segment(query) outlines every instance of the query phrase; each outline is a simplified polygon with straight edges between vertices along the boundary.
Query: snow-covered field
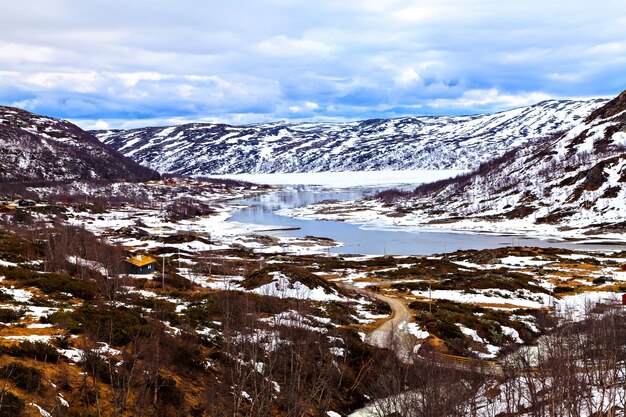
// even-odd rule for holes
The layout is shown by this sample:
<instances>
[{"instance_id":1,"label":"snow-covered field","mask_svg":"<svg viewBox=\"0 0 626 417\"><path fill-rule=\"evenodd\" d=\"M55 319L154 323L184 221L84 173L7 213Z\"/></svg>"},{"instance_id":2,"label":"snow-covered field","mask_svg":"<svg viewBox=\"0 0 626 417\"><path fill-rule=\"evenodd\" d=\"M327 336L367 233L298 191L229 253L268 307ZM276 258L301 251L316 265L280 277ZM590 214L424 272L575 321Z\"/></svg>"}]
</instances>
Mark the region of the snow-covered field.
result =
<instances>
[{"instance_id":1,"label":"snow-covered field","mask_svg":"<svg viewBox=\"0 0 626 417\"><path fill-rule=\"evenodd\" d=\"M446 169L442 170L422 170L389 170L365 171L319 172L293 173L250 174L215 175L211 177L247 181L261 184L276 185L287 185L320 186L336 188L364 187L406 185L418 184L453 177L466 172L465 170Z\"/></svg>"}]
</instances>

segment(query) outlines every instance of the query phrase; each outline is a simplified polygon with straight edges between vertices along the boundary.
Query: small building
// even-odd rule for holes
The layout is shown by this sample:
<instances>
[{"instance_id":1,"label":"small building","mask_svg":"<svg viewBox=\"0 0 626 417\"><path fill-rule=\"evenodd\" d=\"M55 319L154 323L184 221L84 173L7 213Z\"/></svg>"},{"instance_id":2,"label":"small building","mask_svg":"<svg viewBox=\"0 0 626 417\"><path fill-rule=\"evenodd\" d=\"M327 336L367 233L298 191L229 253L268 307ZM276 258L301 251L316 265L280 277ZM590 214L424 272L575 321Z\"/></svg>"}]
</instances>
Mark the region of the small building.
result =
<instances>
[{"instance_id":1,"label":"small building","mask_svg":"<svg viewBox=\"0 0 626 417\"><path fill-rule=\"evenodd\" d=\"M20 199L18 200L17 201L17 205L20 207L31 207L36 206L37 203L33 200L27 199Z\"/></svg>"},{"instance_id":2,"label":"small building","mask_svg":"<svg viewBox=\"0 0 626 417\"><path fill-rule=\"evenodd\" d=\"M155 272L156 264L157 260L147 255L143 254L137 254L125 260L126 269L129 274L149 274Z\"/></svg>"}]
</instances>

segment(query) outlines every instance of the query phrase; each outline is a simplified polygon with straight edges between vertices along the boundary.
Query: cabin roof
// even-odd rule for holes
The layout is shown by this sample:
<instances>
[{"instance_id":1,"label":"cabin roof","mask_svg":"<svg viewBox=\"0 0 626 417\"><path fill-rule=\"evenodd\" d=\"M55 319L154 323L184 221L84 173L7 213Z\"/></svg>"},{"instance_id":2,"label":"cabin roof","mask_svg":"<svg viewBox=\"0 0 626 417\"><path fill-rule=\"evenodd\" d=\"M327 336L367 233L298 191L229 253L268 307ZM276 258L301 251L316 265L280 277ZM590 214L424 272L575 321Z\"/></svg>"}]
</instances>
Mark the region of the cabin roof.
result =
<instances>
[{"instance_id":1,"label":"cabin roof","mask_svg":"<svg viewBox=\"0 0 626 417\"><path fill-rule=\"evenodd\" d=\"M148 265L156 262L156 259L153 258L147 255L138 254L126 259L125 262L126 262L133 265L137 267L140 267Z\"/></svg>"}]
</instances>

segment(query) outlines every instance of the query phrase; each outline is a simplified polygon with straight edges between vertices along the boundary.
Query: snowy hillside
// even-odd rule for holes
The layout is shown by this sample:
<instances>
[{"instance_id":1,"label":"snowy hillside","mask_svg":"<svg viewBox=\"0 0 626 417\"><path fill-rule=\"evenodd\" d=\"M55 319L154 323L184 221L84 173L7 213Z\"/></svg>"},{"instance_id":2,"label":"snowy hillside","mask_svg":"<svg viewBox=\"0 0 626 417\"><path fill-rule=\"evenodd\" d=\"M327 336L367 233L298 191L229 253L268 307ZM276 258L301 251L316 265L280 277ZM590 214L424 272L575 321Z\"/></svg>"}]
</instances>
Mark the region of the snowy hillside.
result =
<instances>
[{"instance_id":1,"label":"snowy hillside","mask_svg":"<svg viewBox=\"0 0 626 417\"><path fill-rule=\"evenodd\" d=\"M458 215L494 216L509 219L530 219L537 224L566 224L574 227L605 226L626 220L626 92L595 111L581 123L560 137L530 148L520 149L507 160L495 163L481 174L446 188L437 195L436 201L453 202Z\"/></svg>"},{"instance_id":2,"label":"snowy hillside","mask_svg":"<svg viewBox=\"0 0 626 417\"><path fill-rule=\"evenodd\" d=\"M480 163L502 154L507 150L568 129L606 101L597 99L584 101L545 101L532 106L489 115L426 117L407 117L387 120L379 119L345 123L278 123L243 126L232 126L220 124L190 124L170 127L146 128L124 131L117 130L92 132L102 141L142 164L160 171L191 175L251 173L342 171L350 170L357 171L391 169L466 169L475 167Z\"/></svg>"},{"instance_id":3,"label":"snowy hillside","mask_svg":"<svg viewBox=\"0 0 626 417\"><path fill-rule=\"evenodd\" d=\"M146 179L153 178L157 175L154 171L145 168L98 141L93 135L66 121L37 115L15 108L0 106L0 147L3 151L0 155L0 181L59 180L88 179Z\"/></svg>"},{"instance_id":4,"label":"snowy hillside","mask_svg":"<svg viewBox=\"0 0 626 417\"><path fill-rule=\"evenodd\" d=\"M626 227L626 91L618 97L596 110L569 131L559 136L509 151L506 155L481 165L476 171L453 179L420 186L411 194L392 191L381 193L378 200L312 206L290 211L291 215L357 222L375 222L400 226L422 226L498 232L514 232L565 237L581 237L594 235L621 241Z\"/></svg>"}]
</instances>

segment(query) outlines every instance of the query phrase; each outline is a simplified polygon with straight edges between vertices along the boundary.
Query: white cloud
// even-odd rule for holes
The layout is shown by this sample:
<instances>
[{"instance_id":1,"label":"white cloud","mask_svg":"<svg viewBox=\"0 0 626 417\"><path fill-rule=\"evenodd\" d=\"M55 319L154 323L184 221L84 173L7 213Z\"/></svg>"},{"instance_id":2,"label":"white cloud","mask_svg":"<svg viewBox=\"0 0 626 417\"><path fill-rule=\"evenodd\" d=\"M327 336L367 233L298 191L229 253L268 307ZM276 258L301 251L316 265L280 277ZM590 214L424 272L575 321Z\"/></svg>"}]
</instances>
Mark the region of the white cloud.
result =
<instances>
[{"instance_id":1,"label":"white cloud","mask_svg":"<svg viewBox=\"0 0 626 417\"><path fill-rule=\"evenodd\" d=\"M418 72L414 68L405 68L399 72L395 79L398 84L405 85L411 84L420 80L421 78Z\"/></svg>"},{"instance_id":2,"label":"white cloud","mask_svg":"<svg viewBox=\"0 0 626 417\"><path fill-rule=\"evenodd\" d=\"M122 80L125 86L130 87L136 86L138 82L145 81L159 81L164 79L168 76L155 72L134 72L132 73L107 73L106 75Z\"/></svg>"},{"instance_id":3,"label":"white cloud","mask_svg":"<svg viewBox=\"0 0 626 417\"><path fill-rule=\"evenodd\" d=\"M311 40L301 39L295 39L289 38L283 35L279 35L263 41L258 44L258 48L260 52L271 56L284 57L294 57L314 55L323 56L328 56L332 54L334 50L333 47L324 43Z\"/></svg>"},{"instance_id":4,"label":"white cloud","mask_svg":"<svg viewBox=\"0 0 626 417\"><path fill-rule=\"evenodd\" d=\"M547 100L554 97L541 92L524 92L517 94L510 94L502 93L493 87L492 89L485 89L467 90L459 97L448 99L437 99L430 101L430 105L434 107L453 108L462 108L485 107L496 109L501 109L519 107L525 106L537 103L544 100Z\"/></svg>"},{"instance_id":5,"label":"white cloud","mask_svg":"<svg viewBox=\"0 0 626 417\"><path fill-rule=\"evenodd\" d=\"M555 51L549 48L543 48L532 47L522 50L515 51L509 52L505 52L502 57L503 61L507 63L514 64L528 62L537 62L541 60L544 60L550 56L550 55L555 53Z\"/></svg>"},{"instance_id":6,"label":"white cloud","mask_svg":"<svg viewBox=\"0 0 626 417\"><path fill-rule=\"evenodd\" d=\"M391 16L395 19L401 22L413 24L422 23L432 23L436 21L449 20L447 21L453 20L458 17L457 12L463 9L447 7L437 4L428 4L430 5L413 6L407 7L391 12Z\"/></svg>"},{"instance_id":7,"label":"white cloud","mask_svg":"<svg viewBox=\"0 0 626 417\"><path fill-rule=\"evenodd\" d=\"M622 54L626 53L626 42L622 41L614 41L616 42L611 42L599 44L594 46L590 48L588 52L591 54L596 54L600 55L609 54L613 55L614 54Z\"/></svg>"},{"instance_id":8,"label":"white cloud","mask_svg":"<svg viewBox=\"0 0 626 417\"><path fill-rule=\"evenodd\" d=\"M361 0L357 2L357 3L360 8L369 12L378 13L391 11L401 6L407 2L404 0Z\"/></svg>"},{"instance_id":9,"label":"white cloud","mask_svg":"<svg viewBox=\"0 0 626 417\"><path fill-rule=\"evenodd\" d=\"M311 112L316 110L319 109L319 105L316 103L308 101L307 101L300 105L288 106L289 111L296 113L303 112Z\"/></svg>"},{"instance_id":10,"label":"white cloud","mask_svg":"<svg viewBox=\"0 0 626 417\"><path fill-rule=\"evenodd\" d=\"M45 73L41 72L29 76L24 79L27 84L45 89L55 89L62 88L70 92L85 93L97 92L101 86L102 76L94 72L60 73Z\"/></svg>"},{"instance_id":11,"label":"white cloud","mask_svg":"<svg viewBox=\"0 0 626 417\"><path fill-rule=\"evenodd\" d=\"M554 73L548 74L548 78L552 80L554 80L558 82L578 82L582 80L585 75L585 74L581 72L574 73L570 73L564 72L566 73Z\"/></svg>"},{"instance_id":12,"label":"white cloud","mask_svg":"<svg viewBox=\"0 0 626 417\"><path fill-rule=\"evenodd\" d=\"M39 100L35 99L29 99L25 100L17 101L10 103L10 107L15 107L23 109L29 111L34 111L37 107L39 104Z\"/></svg>"},{"instance_id":13,"label":"white cloud","mask_svg":"<svg viewBox=\"0 0 626 417\"><path fill-rule=\"evenodd\" d=\"M55 55L55 50L49 47L34 45L29 45L6 42L0 42L0 59L5 65L14 64L22 65L30 63L44 63L54 61Z\"/></svg>"},{"instance_id":14,"label":"white cloud","mask_svg":"<svg viewBox=\"0 0 626 417\"><path fill-rule=\"evenodd\" d=\"M110 128L110 124L105 121L99 120L95 122L92 129L105 130Z\"/></svg>"}]
</instances>

